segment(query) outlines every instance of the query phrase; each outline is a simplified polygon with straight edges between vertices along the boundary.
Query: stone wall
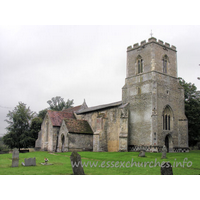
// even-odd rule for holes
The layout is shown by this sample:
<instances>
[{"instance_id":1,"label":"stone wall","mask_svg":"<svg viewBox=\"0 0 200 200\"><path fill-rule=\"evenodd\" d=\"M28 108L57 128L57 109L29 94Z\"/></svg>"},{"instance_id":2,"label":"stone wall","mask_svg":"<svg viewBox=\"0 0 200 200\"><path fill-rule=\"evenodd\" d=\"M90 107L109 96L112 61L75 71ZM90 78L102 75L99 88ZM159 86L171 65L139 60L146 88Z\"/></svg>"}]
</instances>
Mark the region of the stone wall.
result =
<instances>
[{"instance_id":1,"label":"stone wall","mask_svg":"<svg viewBox=\"0 0 200 200\"><path fill-rule=\"evenodd\" d=\"M93 149L93 135L87 134L82 134L68 133L69 150L70 151L76 150L79 151L92 151Z\"/></svg>"},{"instance_id":2,"label":"stone wall","mask_svg":"<svg viewBox=\"0 0 200 200\"><path fill-rule=\"evenodd\" d=\"M43 151L55 151L56 147L57 136L59 132L60 127L53 127L50 119L49 118L48 114L47 114L44 119L41 126L41 130L38 134L38 140L37 138L35 147Z\"/></svg>"},{"instance_id":3,"label":"stone wall","mask_svg":"<svg viewBox=\"0 0 200 200\"><path fill-rule=\"evenodd\" d=\"M87 120L90 125L92 128L94 133L93 144L93 151L101 151L116 152L120 150L125 151L127 151L128 146L127 148L128 126L128 122L126 117L123 122L121 118L121 114L122 110L117 107L113 108L109 108L104 110L87 113L83 115L81 115L81 118Z\"/></svg>"}]
</instances>

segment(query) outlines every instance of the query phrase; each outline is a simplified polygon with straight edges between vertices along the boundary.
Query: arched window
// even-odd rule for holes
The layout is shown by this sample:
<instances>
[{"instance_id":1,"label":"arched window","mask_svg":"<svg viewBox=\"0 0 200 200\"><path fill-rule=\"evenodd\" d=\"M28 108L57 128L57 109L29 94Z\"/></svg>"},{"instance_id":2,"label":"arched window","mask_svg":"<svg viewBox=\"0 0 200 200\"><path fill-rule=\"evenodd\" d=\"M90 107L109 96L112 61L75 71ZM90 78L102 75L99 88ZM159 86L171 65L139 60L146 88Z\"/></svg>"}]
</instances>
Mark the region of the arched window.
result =
<instances>
[{"instance_id":1,"label":"arched window","mask_svg":"<svg viewBox=\"0 0 200 200\"><path fill-rule=\"evenodd\" d=\"M172 120L173 118L172 114L173 116L172 112L172 108L171 110L170 106L166 106L163 112L162 119L163 117L163 130L171 130L172 129L172 125L171 127L172 124Z\"/></svg>"},{"instance_id":2,"label":"arched window","mask_svg":"<svg viewBox=\"0 0 200 200\"><path fill-rule=\"evenodd\" d=\"M143 60L141 56L138 56L137 59L138 73L139 75L139 73L143 73Z\"/></svg>"},{"instance_id":3,"label":"arched window","mask_svg":"<svg viewBox=\"0 0 200 200\"><path fill-rule=\"evenodd\" d=\"M163 73L167 73L167 69L168 61L169 60L167 55L166 54L163 58Z\"/></svg>"}]
</instances>

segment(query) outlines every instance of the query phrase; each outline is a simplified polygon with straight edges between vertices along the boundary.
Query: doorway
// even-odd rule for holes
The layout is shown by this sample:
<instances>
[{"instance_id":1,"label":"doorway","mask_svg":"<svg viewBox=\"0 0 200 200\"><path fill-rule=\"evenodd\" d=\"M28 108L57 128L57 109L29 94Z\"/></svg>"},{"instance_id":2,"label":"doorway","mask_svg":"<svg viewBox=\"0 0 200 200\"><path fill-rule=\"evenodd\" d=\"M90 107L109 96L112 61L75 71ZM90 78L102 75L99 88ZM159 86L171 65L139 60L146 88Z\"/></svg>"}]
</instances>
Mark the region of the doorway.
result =
<instances>
[{"instance_id":1,"label":"doorway","mask_svg":"<svg viewBox=\"0 0 200 200\"><path fill-rule=\"evenodd\" d=\"M167 134L165 138L165 145L167 149L167 152L173 152L173 147L172 136L169 134Z\"/></svg>"}]
</instances>

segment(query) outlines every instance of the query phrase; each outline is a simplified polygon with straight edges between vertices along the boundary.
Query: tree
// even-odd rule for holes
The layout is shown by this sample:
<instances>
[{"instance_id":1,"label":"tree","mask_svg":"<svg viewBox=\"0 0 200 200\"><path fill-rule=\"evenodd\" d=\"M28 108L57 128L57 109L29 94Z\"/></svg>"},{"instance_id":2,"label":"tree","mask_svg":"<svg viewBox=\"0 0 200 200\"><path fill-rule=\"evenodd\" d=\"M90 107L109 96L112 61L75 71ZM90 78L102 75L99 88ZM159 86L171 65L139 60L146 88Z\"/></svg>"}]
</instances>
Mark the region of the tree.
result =
<instances>
[{"instance_id":1,"label":"tree","mask_svg":"<svg viewBox=\"0 0 200 200\"><path fill-rule=\"evenodd\" d=\"M35 145L35 141L37 140L39 131L41 130L41 125L43 121L43 119L39 117L36 117L32 119L30 127L30 134L31 138L35 139L31 142L31 143L30 145L34 147Z\"/></svg>"},{"instance_id":2,"label":"tree","mask_svg":"<svg viewBox=\"0 0 200 200\"><path fill-rule=\"evenodd\" d=\"M3 138L3 142L11 148L18 148L20 151L20 148L24 148L29 147L34 140L35 139L31 137L30 130L30 126L31 120L35 115L35 113L31 111L29 107L27 108L25 103L19 102L19 105L16 106L13 111L9 111L9 112L7 115L8 119L4 121L6 121L9 124L7 128L6 128L8 132Z\"/></svg>"},{"instance_id":3,"label":"tree","mask_svg":"<svg viewBox=\"0 0 200 200\"><path fill-rule=\"evenodd\" d=\"M48 109L44 109L44 110L39 111L38 117L42 119L42 121L45 117Z\"/></svg>"},{"instance_id":4,"label":"tree","mask_svg":"<svg viewBox=\"0 0 200 200\"><path fill-rule=\"evenodd\" d=\"M73 103L74 104L73 100L74 101L73 99L71 100L68 99L65 103L64 98L59 97L61 96L55 96L57 97L53 97L50 101L49 99L47 102L50 106L50 108L51 110L60 111L64 108L66 109L72 107Z\"/></svg>"},{"instance_id":5,"label":"tree","mask_svg":"<svg viewBox=\"0 0 200 200\"><path fill-rule=\"evenodd\" d=\"M185 113L188 119L188 126L189 142L189 146L193 146L196 145L197 142L200 141L200 91L197 91L197 87L193 84L191 83L187 83L181 78L179 78L179 83L184 87L185 101Z\"/></svg>"}]
</instances>

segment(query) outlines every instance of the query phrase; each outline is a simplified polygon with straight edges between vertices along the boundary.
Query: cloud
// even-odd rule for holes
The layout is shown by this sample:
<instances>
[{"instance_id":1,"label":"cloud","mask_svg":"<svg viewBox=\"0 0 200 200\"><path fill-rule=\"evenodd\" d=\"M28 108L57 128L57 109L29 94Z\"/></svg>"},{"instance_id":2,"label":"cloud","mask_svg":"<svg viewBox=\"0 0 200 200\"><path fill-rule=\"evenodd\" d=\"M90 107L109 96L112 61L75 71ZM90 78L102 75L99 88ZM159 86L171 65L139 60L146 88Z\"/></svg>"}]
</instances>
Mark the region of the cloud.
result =
<instances>
[{"instance_id":1,"label":"cloud","mask_svg":"<svg viewBox=\"0 0 200 200\"><path fill-rule=\"evenodd\" d=\"M126 69L126 48L129 46L149 38L151 29L154 37L174 45L177 47L178 71L178 75L184 78L186 81L194 83L200 89L200 83L197 79L199 72L199 65L198 48L200 44L200 40L198 36L200 32L200 26L20 26L14 27L0 27L0 89L1 93L0 106L0 133L5 133L6 124L4 120L9 109L14 107L21 101L29 106L32 110L37 112L48 107L47 101L55 96L62 96L65 100L74 99L75 105L80 105L85 98L88 106L92 106L121 100L121 89L125 83Z\"/></svg>"}]
</instances>

